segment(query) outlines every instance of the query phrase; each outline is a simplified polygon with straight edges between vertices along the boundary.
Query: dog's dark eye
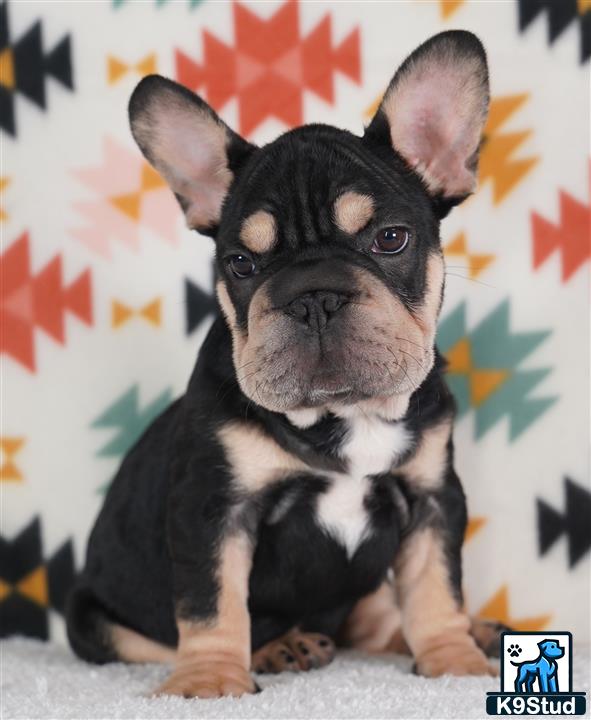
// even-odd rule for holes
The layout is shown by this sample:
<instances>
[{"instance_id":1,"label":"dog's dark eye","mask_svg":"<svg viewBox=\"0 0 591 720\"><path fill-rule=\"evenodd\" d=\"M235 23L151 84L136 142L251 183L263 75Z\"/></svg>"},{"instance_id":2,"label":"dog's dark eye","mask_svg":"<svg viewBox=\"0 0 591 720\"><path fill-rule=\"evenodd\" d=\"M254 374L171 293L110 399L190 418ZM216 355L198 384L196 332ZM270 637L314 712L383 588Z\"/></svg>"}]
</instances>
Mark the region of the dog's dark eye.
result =
<instances>
[{"instance_id":1,"label":"dog's dark eye","mask_svg":"<svg viewBox=\"0 0 591 720\"><path fill-rule=\"evenodd\" d=\"M251 259L243 255L234 255L229 258L229 267L234 275L239 278L245 278L253 274L256 266Z\"/></svg>"},{"instance_id":2,"label":"dog's dark eye","mask_svg":"<svg viewBox=\"0 0 591 720\"><path fill-rule=\"evenodd\" d=\"M372 252L380 254L395 254L400 252L405 248L409 241L411 236L410 230L404 226L394 226L380 230L375 239L372 248Z\"/></svg>"}]
</instances>

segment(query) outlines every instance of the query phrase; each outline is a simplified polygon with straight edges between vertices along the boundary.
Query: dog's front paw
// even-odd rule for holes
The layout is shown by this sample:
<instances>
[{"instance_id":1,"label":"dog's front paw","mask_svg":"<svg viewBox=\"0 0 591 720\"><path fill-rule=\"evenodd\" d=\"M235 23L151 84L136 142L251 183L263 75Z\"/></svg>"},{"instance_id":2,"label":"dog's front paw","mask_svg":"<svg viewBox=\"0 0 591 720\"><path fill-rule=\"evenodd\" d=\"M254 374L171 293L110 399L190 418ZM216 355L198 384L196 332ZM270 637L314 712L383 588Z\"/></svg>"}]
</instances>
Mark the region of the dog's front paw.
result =
<instances>
[{"instance_id":1,"label":"dog's front paw","mask_svg":"<svg viewBox=\"0 0 591 720\"><path fill-rule=\"evenodd\" d=\"M155 691L155 695L175 695L187 698L214 698L224 696L238 696L257 692L257 687L249 672L238 663L223 661L201 661L197 662L185 662L176 668L164 684Z\"/></svg>"},{"instance_id":2,"label":"dog's front paw","mask_svg":"<svg viewBox=\"0 0 591 720\"><path fill-rule=\"evenodd\" d=\"M475 675L479 676L484 675L495 676L499 673L489 662L484 653L471 641L464 643L438 645L427 649L416 658L416 669L417 673L426 677L437 677L448 674L458 676Z\"/></svg>"}]
</instances>

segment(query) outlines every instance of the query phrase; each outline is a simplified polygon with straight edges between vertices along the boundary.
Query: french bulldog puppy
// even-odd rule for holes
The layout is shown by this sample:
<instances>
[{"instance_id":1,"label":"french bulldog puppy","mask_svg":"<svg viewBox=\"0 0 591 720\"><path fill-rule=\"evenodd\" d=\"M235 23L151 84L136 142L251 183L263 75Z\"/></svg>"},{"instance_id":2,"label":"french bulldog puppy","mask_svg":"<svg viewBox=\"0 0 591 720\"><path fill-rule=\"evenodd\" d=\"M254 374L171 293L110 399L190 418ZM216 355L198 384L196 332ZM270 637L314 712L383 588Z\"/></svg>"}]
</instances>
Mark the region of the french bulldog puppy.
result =
<instances>
[{"instance_id":1,"label":"french bulldog puppy","mask_svg":"<svg viewBox=\"0 0 591 720\"><path fill-rule=\"evenodd\" d=\"M494 646L496 628L474 624L462 608L461 551L466 523L466 502L453 462L454 402L443 377L445 365L434 344L444 285L444 266L439 234L440 219L475 189L479 146L489 101L486 55L479 40L469 32L451 31L434 36L410 55L396 73L363 137L326 125L309 125L289 131L262 148L239 137L196 94L161 76L146 76L135 89L129 107L132 134L147 159L168 182L193 229L215 238L218 314L202 347L186 392L153 423L123 461L92 532L84 568L70 598L67 616L70 643L79 656L89 661L171 662L173 672L158 692L203 698L256 691L251 671L303 670L329 663L338 644L374 651L409 649L418 672L426 676L482 674L492 672L481 646Z\"/></svg>"}]
</instances>

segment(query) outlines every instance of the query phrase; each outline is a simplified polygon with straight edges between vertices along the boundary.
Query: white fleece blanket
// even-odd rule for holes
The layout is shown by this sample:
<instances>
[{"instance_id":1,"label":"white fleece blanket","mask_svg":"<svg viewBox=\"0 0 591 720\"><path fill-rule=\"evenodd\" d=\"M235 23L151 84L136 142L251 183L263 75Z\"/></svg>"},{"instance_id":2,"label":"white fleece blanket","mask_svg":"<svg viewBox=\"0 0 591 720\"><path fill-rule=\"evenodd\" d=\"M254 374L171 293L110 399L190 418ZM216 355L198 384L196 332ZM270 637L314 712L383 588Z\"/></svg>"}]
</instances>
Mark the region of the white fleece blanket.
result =
<instances>
[{"instance_id":1,"label":"white fleece blanket","mask_svg":"<svg viewBox=\"0 0 591 720\"><path fill-rule=\"evenodd\" d=\"M182 719L287 718L291 719L366 718L485 718L485 692L499 690L498 680L491 678L445 678L429 680L410 674L410 659L397 656L371 657L351 652L342 652L329 667L307 673L258 677L263 692L254 696L213 700L186 700L178 698L151 698L147 695L165 676L167 669L161 666L132 666L117 664L99 667L86 664L78 660L64 647L18 638L1 643L2 719L7 720L22 718L135 718ZM576 691L589 690L589 651L580 649L575 653L573 686Z\"/></svg>"}]
</instances>

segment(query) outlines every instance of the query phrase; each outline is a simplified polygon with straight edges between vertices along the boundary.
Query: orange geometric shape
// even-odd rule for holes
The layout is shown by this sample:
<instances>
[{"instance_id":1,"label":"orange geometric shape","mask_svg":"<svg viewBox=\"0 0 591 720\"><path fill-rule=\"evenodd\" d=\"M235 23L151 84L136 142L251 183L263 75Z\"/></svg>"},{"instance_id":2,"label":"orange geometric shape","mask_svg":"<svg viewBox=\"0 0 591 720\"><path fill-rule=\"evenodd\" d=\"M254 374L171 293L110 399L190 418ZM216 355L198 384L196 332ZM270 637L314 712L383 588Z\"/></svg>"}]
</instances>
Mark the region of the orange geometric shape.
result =
<instances>
[{"instance_id":1,"label":"orange geometric shape","mask_svg":"<svg viewBox=\"0 0 591 720\"><path fill-rule=\"evenodd\" d=\"M114 329L118 328L128 320L133 314L133 310L119 301L114 300L112 303L111 322Z\"/></svg>"},{"instance_id":2,"label":"orange geometric shape","mask_svg":"<svg viewBox=\"0 0 591 720\"><path fill-rule=\"evenodd\" d=\"M482 516L475 516L470 518L469 518L464 537L464 542L467 542L473 538L487 522L487 518Z\"/></svg>"},{"instance_id":3,"label":"orange geometric shape","mask_svg":"<svg viewBox=\"0 0 591 720\"><path fill-rule=\"evenodd\" d=\"M9 47L5 47L0 53L0 85L9 90L14 90L15 84L14 61L13 49Z\"/></svg>"},{"instance_id":4,"label":"orange geometric shape","mask_svg":"<svg viewBox=\"0 0 591 720\"><path fill-rule=\"evenodd\" d=\"M129 70L129 65L113 57L108 56L107 61L107 78L109 84L113 84L123 77Z\"/></svg>"},{"instance_id":5,"label":"orange geometric shape","mask_svg":"<svg viewBox=\"0 0 591 720\"><path fill-rule=\"evenodd\" d=\"M158 298L153 301L149 303L140 310L140 314L147 320L152 324L158 326L161 320L161 300Z\"/></svg>"},{"instance_id":6,"label":"orange geometric shape","mask_svg":"<svg viewBox=\"0 0 591 720\"><path fill-rule=\"evenodd\" d=\"M440 9L441 15L443 19L447 19L450 17L464 4L465 0L439 0Z\"/></svg>"},{"instance_id":7,"label":"orange geometric shape","mask_svg":"<svg viewBox=\"0 0 591 720\"><path fill-rule=\"evenodd\" d=\"M475 278L483 272L495 259L495 255L485 254L469 254L465 233L461 232L456 235L453 240L444 247L444 255L447 257L452 256L456 256L464 258L468 264L469 278Z\"/></svg>"},{"instance_id":8,"label":"orange geometric shape","mask_svg":"<svg viewBox=\"0 0 591 720\"><path fill-rule=\"evenodd\" d=\"M2 463L0 467L0 481L8 481L17 482L22 481L23 476L20 470L16 465L13 458L20 452L25 442L25 438L21 437L9 437L5 436L0 438L0 451L2 455Z\"/></svg>"},{"instance_id":9,"label":"orange geometric shape","mask_svg":"<svg viewBox=\"0 0 591 720\"><path fill-rule=\"evenodd\" d=\"M566 283L575 272L591 258L591 204L585 205L561 190L560 195L560 216L559 221L556 225L535 212L532 215L533 266L536 270L553 254L558 251L561 257L562 273L562 281Z\"/></svg>"},{"instance_id":10,"label":"orange geometric shape","mask_svg":"<svg viewBox=\"0 0 591 720\"><path fill-rule=\"evenodd\" d=\"M10 178L6 177L0 177L0 194L4 193L5 188L10 184ZM5 211L3 207L0 206L0 222L6 221L8 219L8 215Z\"/></svg>"},{"instance_id":11,"label":"orange geometric shape","mask_svg":"<svg viewBox=\"0 0 591 720\"><path fill-rule=\"evenodd\" d=\"M464 374L471 372L472 368L471 350L469 338L462 338L446 353L446 357L448 364L447 370L451 373Z\"/></svg>"},{"instance_id":12,"label":"orange geometric shape","mask_svg":"<svg viewBox=\"0 0 591 720\"><path fill-rule=\"evenodd\" d=\"M5 582L4 580L0 579L0 603L4 601L13 591L13 586Z\"/></svg>"},{"instance_id":13,"label":"orange geometric shape","mask_svg":"<svg viewBox=\"0 0 591 720\"><path fill-rule=\"evenodd\" d=\"M3 331L0 335L0 352L6 353L29 370L35 372L34 329L39 328L62 345L65 340L64 320L66 312L70 312L87 325L92 325L91 279L90 270L83 271L68 287L63 285L61 256L55 256L35 275L31 274L29 234L25 233L8 247L0 259L0 321Z\"/></svg>"},{"instance_id":14,"label":"orange geometric shape","mask_svg":"<svg viewBox=\"0 0 591 720\"><path fill-rule=\"evenodd\" d=\"M155 73L157 69L156 55L152 53L142 59L134 64L129 64L114 57L110 56L107 57L107 79L109 84L114 84L129 72L134 71L141 76Z\"/></svg>"},{"instance_id":15,"label":"orange geometric shape","mask_svg":"<svg viewBox=\"0 0 591 720\"><path fill-rule=\"evenodd\" d=\"M577 7L579 14L583 15L584 14L589 11L591 11L591 0L577 0Z\"/></svg>"},{"instance_id":16,"label":"orange geometric shape","mask_svg":"<svg viewBox=\"0 0 591 720\"><path fill-rule=\"evenodd\" d=\"M492 100L490 106L489 117L483 133L483 140L480 158L479 169L480 181L483 186L489 180L493 186L493 204L499 204L530 171L540 161L537 156L519 160L512 159L513 152L532 134L529 130L499 135L497 131L517 110L528 99L529 95L525 93L517 95L498 98Z\"/></svg>"},{"instance_id":17,"label":"orange geometric shape","mask_svg":"<svg viewBox=\"0 0 591 720\"><path fill-rule=\"evenodd\" d=\"M159 173L149 164L145 163L142 168L141 177L141 191L146 192L166 187L166 183Z\"/></svg>"},{"instance_id":18,"label":"orange geometric shape","mask_svg":"<svg viewBox=\"0 0 591 720\"><path fill-rule=\"evenodd\" d=\"M133 192L127 194L111 197L110 201L115 207L135 221L138 221L140 217L141 199L141 192Z\"/></svg>"},{"instance_id":19,"label":"orange geometric shape","mask_svg":"<svg viewBox=\"0 0 591 720\"><path fill-rule=\"evenodd\" d=\"M481 618L499 622L517 631L536 631L546 629L553 618L551 614L518 619L511 617L509 609L508 589L507 585L503 585L499 590L480 610L477 615Z\"/></svg>"},{"instance_id":20,"label":"orange geometric shape","mask_svg":"<svg viewBox=\"0 0 591 720\"><path fill-rule=\"evenodd\" d=\"M303 119L303 93L308 90L327 102L334 103L334 76L338 71L359 84L361 77L360 46L359 28L354 29L336 48L332 41L332 17L326 14L306 37L300 33L299 0L286 0L269 18L263 18L238 1L233 3L235 47L230 47L206 31L203 32L203 63L196 62L180 51L176 51L176 79L193 90L204 90L209 103L218 111L233 97L238 98L239 132L247 136L269 117L275 118L289 126L300 124Z\"/></svg>"},{"instance_id":21,"label":"orange geometric shape","mask_svg":"<svg viewBox=\"0 0 591 720\"><path fill-rule=\"evenodd\" d=\"M47 572L45 566L41 565L39 567L24 578L16 585L18 592L39 605L46 608L49 600Z\"/></svg>"},{"instance_id":22,"label":"orange geometric shape","mask_svg":"<svg viewBox=\"0 0 591 720\"><path fill-rule=\"evenodd\" d=\"M474 407L479 407L501 384L507 380L511 373L505 370L473 369L470 373L469 379L470 389L470 396L471 402Z\"/></svg>"}]
</instances>

